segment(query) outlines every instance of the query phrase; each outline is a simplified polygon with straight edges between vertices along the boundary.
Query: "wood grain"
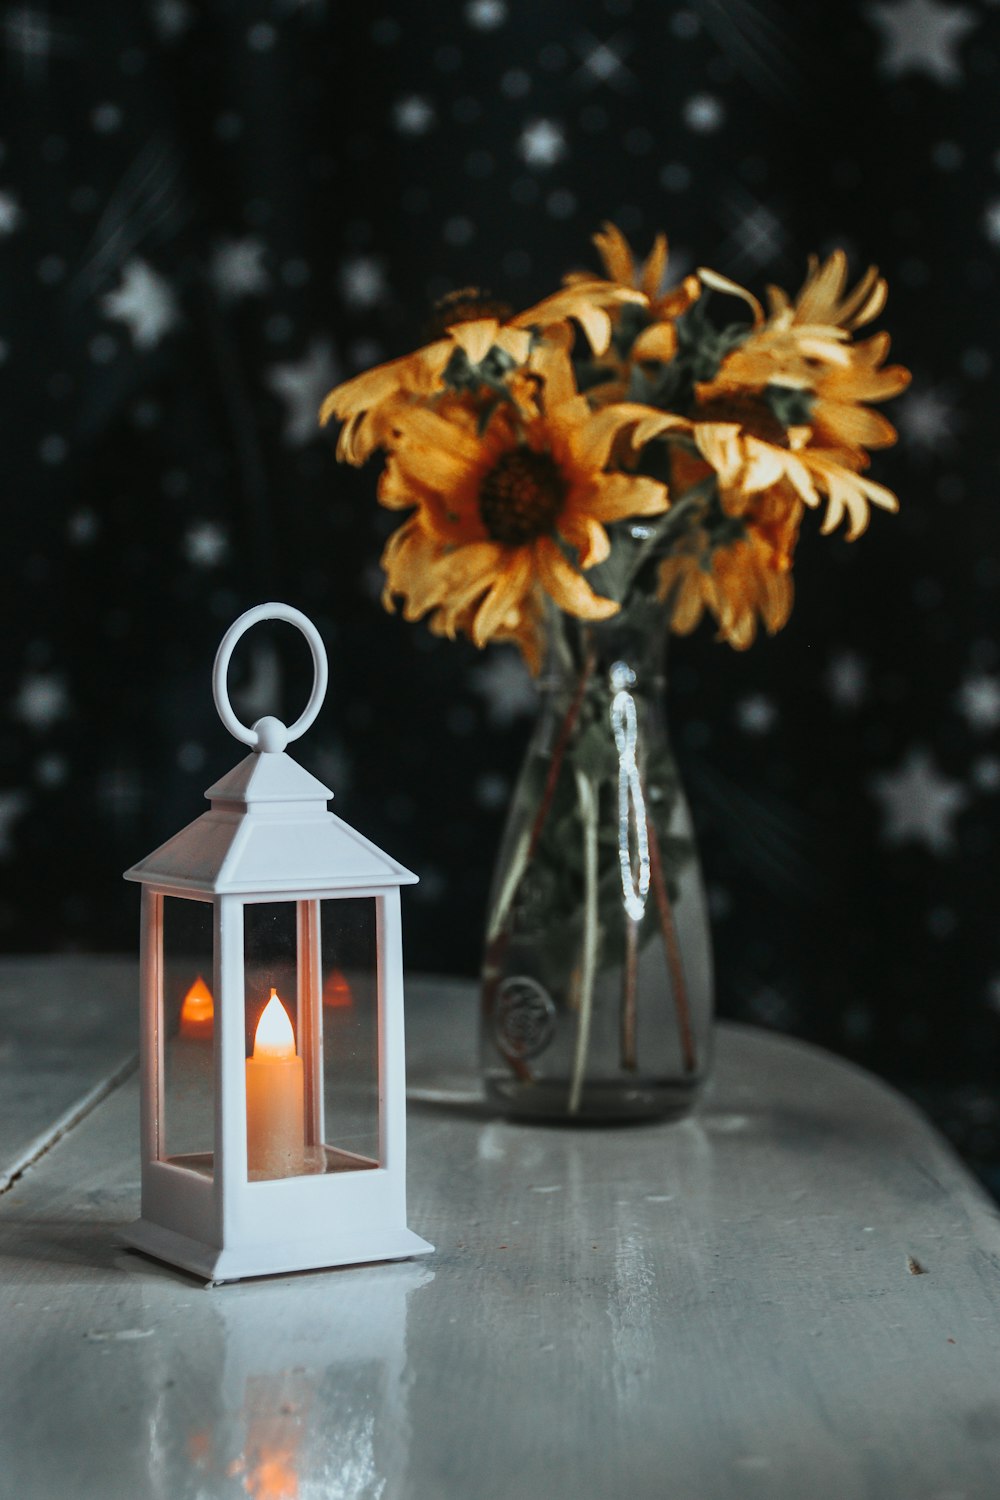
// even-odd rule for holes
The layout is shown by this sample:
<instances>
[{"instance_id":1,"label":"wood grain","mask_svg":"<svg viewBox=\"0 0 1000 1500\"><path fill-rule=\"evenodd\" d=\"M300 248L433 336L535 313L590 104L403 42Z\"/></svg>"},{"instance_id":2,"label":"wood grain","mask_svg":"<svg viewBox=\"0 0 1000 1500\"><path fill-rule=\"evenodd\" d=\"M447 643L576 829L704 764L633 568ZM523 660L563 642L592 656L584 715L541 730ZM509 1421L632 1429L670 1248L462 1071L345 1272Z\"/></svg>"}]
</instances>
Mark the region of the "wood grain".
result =
<instances>
[{"instance_id":1,"label":"wood grain","mask_svg":"<svg viewBox=\"0 0 1000 1500\"><path fill-rule=\"evenodd\" d=\"M137 965L125 958L28 958L0 961L0 1189L60 1131L128 1069L136 1055L138 1043Z\"/></svg>"},{"instance_id":2,"label":"wood grain","mask_svg":"<svg viewBox=\"0 0 1000 1500\"><path fill-rule=\"evenodd\" d=\"M700 1118L680 1125L589 1129L510 1124L482 1113L469 1077L476 1009L471 987L410 984L410 1224L439 1247L430 1259L204 1290L180 1274L114 1248L114 1230L138 1209L137 1092L129 1079L0 1197L0 1495L35 1500L71 1493L75 1500L198 1500L298 1494L299 1500L878 1500L994 1500L1000 1488L1000 1225L996 1212L920 1115L880 1083L815 1049L763 1033L720 1027L715 1088Z\"/></svg>"}]
</instances>

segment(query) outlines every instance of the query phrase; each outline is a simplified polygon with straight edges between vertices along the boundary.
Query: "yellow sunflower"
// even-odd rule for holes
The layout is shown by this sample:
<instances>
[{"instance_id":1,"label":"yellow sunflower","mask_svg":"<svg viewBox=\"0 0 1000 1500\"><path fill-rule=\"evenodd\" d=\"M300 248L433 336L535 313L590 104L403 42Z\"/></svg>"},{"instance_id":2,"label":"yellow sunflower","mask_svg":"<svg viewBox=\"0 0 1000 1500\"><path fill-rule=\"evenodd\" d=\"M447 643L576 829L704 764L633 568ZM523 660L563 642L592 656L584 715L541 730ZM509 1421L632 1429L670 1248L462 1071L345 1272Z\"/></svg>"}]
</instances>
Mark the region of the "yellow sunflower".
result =
<instances>
[{"instance_id":1,"label":"yellow sunflower","mask_svg":"<svg viewBox=\"0 0 1000 1500\"><path fill-rule=\"evenodd\" d=\"M739 650L747 649L755 640L758 618L771 635L787 624L794 598L791 565L803 510L802 503L777 488L758 495L751 510L745 516L745 534L724 545L713 544L704 528L692 529L660 567L659 597L669 600L671 629L685 635L696 627L706 609L717 619L720 637Z\"/></svg>"},{"instance_id":2,"label":"yellow sunflower","mask_svg":"<svg viewBox=\"0 0 1000 1500\"><path fill-rule=\"evenodd\" d=\"M910 373L900 365L884 365L891 344L884 332L859 343L852 342L852 332L875 317L886 304L886 283L871 266L853 289L847 290L847 264L843 251L835 251L823 264L812 258L807 277L794 302L779 288L769 287L769 317L747 291L703 271L705 283L739 294L755 308L755 326L746 339L724 358L713 380L697 385L697 401L702 408L742 395L759 395L769 386L788 392L801 391L808 397L809 421L816 447L841 447L850 457L848 466L855 469L867 466L866 449L890 446L897 440L895 430L885 418L861 403L889 400L909 385Z\"/></svg>"},{"instance_id":3,"label":"yellow sunflower","mask_svg":"<svg viewBox=\"0 0 1000 1500\"><path fill-rule=\"evenodd\" d=\"M392 612L397 597L402 598L402 614L407 621L415 621L427 616L434 633L454 638L457 633L474 634L475 618L485 590L489 587L494 575L486 571L495 566L496 556L486 543L473 543L463 549L448 546L422 523L421 515L415 513L396 530L387 542L381 560L386 577L382 598L384 606ZM490 638L514 638L527 627L534 591L526 587L497 612L491 623Z\"/></svg>"},{"instance_id":4,"label":"yellow sunflower","mask_svg":"<svg viewBox=\"0 0 1000 1500\"><path fill-rule=\"evenodd\" d=\"M854 540L868 527L871 504L895 513L899 503L891 490L858 472L867 456L841 447L824 446L822 436L806 424L785 429L764 401L748 397L722 399L702 404L688 428L698 451L718 478L722 505L731 515L743 515L755 496L779 484L813 510L827 502L820 530L828 535L846 518L848 540Z\"/></svg>"},{"instance_id":5,"label":"yellow sunflower","mask_svg":"<svg viewBox=\"0 0 1000 1500\"><path fill-rule=\"evenodd\" d=\"M622 288L637 292L649 321L631 345L629 361L668 361L675 355L677 344L674 322L700 297L701 289L697 276L686 276L677 286L664 288L668 262L668 243L665 235L657 233L651 251L642 265L637 263L626 238L614 223L606 222L593 239L609 280ZM564 279L567 287L580 288L587 284L589 273L571 272ZM623 371L627 362L618 361Z\"/></svg>"},{"instance_id":6,"label":"yellow sunflower","mask_svg":"<svg viewBox=\"0 0 1000 1500\"><path fill-rule=\"evenodd\" d=\"M383 555L387 602L401 595L406 619L433 614L435 629L449 635L466 631L479 647L498 636L523 638L542 593L566 612L585 619L600 620L618 612L618 603L595 593L581 573L610 555L606 524L632 516L657 514L668 508L666 486L645 477L606 470L617 435L646 416L646 408L624 405L593 411L577 392L567 352L551 347L542 353L533 407L503 402L493 411L482 433L476 402L458 399L440 410L415 405L397 414L392 446L379 486L380 502L392 508L414 508L415 514L390 538Z\"/></svg>"},{"instance_id":7,"label":"yellow sunflower","mask_svg":"<svg viewBox=\"0 0 1000 1500\"><path fill-rule=\"evenodd\" d=\"M640 425L633 436L636 444L655 435L689 436L697 459L686 458L685 486L715 470L724 508L734 515L744 514L753 496L780 484L811 509L826 503L822 532L832 532L846 517L849 540L866 530L872 504L894 512L899 505L892 491L864 476L869 450L890 446L897 438L892 424L865 403L885 400L906 387L910 374L900 366L885 366L889 337L881 333L855 345L851 332L880 310L885 300L884 283L872 267L851 292L846 290L846 261L839 251L822 264L812 263L808 278L794 303L775 287L770 290L771 317L766 318L756 303L755 326L744 342L724 357L713 379L696 384L693 404L685 418L665 414ZM710 272L701 272L706 284L750 298L750 294ZM697 456L708 466L699 474Z\"/></svg>"},{"instance_id":8,"label":"yellow sunflower","mask_svg":"<svg viewBox=\"0 0 1000 1500\"><path fill-rule=\"evenodd\" d=\"M612 283L592 278L571 288L564 288L518 315L510 316L507 309L469 288L453 294L439 305L436 317L441 336L416 351L365 372L338 386L326 396L318 415L322 426L336 416L343 424L338 438L337 457L358 467L377 449L389 446L396 412L445 391L444 375L457 350L463 351L471 365L476 366L495 348L516 368L529 362L534 332L551 342L569 346L572 342L571 322L578 322L595 353L603 353L610 339L611 322L607 306L639 297Z\"/></svg>"}]
</instances>

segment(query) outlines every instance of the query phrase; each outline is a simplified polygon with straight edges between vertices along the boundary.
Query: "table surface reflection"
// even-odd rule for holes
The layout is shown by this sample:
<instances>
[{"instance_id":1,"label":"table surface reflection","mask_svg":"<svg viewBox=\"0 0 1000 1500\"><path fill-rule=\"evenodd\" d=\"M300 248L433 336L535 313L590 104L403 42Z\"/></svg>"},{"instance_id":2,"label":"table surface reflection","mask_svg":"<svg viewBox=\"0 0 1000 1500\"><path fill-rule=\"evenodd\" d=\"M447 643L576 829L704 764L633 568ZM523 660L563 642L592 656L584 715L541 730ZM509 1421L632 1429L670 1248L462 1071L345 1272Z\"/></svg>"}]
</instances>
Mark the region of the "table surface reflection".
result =
<instances>
[{"instance_id":1,"label":"table surface reflection","mask_svg":"<svg viewBox=\"0 0 1000 1500\"><path fill-rule=\"evenodd\" d=\"M135 1028L133 967L117 959L0 962L0 1358L0 1497L21 1500L239 1500L555 1500L628 1496L630 1500L994 1500L1000 1490L1000 1221L994 1209L918 1112L871 1077L813 1048L768 1034L721 1026L714 1088L699 1117L679 1125L592 1129L509 1124L479 1106L472 1076L476 1006L471 984L413 979L408 985L410 1225L437 1247L427 1260L292 1276L207 1290L191 1278L116 1247L114 1230L138 1213L137 1080L127 1063ZM77 1006L95 1023L74 1060L58 1018ZM39 999L33 1039L25 1005Z\"/></svg>"}]
</instances>

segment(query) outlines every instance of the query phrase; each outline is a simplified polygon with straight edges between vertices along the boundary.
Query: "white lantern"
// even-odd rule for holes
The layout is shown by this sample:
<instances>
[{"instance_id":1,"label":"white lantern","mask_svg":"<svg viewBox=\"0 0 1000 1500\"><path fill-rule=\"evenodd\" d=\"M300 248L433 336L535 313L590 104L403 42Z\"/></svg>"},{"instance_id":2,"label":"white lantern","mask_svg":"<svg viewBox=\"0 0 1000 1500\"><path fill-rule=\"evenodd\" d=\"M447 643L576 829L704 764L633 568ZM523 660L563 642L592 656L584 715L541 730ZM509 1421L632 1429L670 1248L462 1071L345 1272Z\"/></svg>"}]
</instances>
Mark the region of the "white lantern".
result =
<instances>
[{"instance_id":1,"label":"white lantern","mask_svg":"<svg viewBox=\"0 0 1000 1500\"><path fill-rule=\"evenodd\" d=\"M141 998L142 1218L125 1232L125 1243L218 1283L264 1274L415 1256L433 1249L406 1226L404 1030L399 888L417 878L328 811L330 791L283 752L316 719L326 691L327 661L321 637L306 616L283 604L264 604L245 613L226 633L214 663L213 694L223 724L254 752L206 792L211 809L125 874L142 885ZM297 625L309 642L316 676L307 709L291 728L268 716L247 729L234 715L227 692L228 663L238 639L255 623L273 618Z\"/></svg>"}]
</instances>

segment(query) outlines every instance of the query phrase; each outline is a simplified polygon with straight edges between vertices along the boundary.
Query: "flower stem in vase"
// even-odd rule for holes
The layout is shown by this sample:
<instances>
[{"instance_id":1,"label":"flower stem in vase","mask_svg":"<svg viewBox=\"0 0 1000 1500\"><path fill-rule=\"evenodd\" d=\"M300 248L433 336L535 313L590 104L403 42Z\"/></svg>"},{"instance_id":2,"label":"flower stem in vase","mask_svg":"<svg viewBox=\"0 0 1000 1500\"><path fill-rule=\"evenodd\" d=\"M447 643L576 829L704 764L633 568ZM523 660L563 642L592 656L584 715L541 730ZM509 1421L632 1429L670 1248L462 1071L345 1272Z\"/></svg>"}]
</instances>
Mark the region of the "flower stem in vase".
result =
<instances>
[{"instance_id":1,"label":"flower stem in vase","mask_svg":"<svg viewBox=\"0 0 1000 1500\"><path fill-rule=\"evenodd\" d=\"M512 905L525 870L535 855L553 800L565 757L577 722L595 662L595 653L592 644L588 649L572 699L557 734L542 796L530 832L521 842L513 858L505 881L498 895L489 926L484 961L482 1003L485 1015L491 1012L511 935L510 917ZM521 1081L531 1081L531 1070L523 1059L509 1057L509 1062Z\"/></svg>"},{"instance_id":2,"label":"flower stem in vase","mask_svg":"<svg viewBox=\"0 0 1000 1500\"><path fill-rule=\"evenodd\" d=\"M534 856L551 807L565 755L575 728L595 662L595 650L590 646L587 652L572 701L562 722L553 748L552 757L543 793L532 829L526 856L526 862Z\"/></svg>"},{"instance_id":3,"label":"flower stem in vase","mask_svg":"<svg viewBox=\"0 0 1000 1500\"><path fill-rule=\"evenodd\" d=\"M647 819L651 881L658 911L677 1016L684 1070L687 1074L694 1073L697 1067L694 1039L684 969L673 914L663 870L658 839L651 820Z\"/></svg>"},{"instance_id":4,"label":"flower stem in vase","mask_svg":"<svg viewBox=\"0 0 1000 1500\"><path fill-rule=\"evenodd\" d=\"M584 901L583 908L583 927L577 1031L568 1107L569 1115L579 1113L589 1047L598 936L597 915L598 853L597 798L592 782L582 771L576 770L576 778L583 842Z\"/></svg>"}]
</instances>

